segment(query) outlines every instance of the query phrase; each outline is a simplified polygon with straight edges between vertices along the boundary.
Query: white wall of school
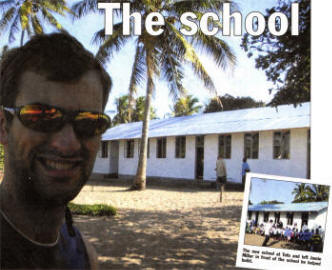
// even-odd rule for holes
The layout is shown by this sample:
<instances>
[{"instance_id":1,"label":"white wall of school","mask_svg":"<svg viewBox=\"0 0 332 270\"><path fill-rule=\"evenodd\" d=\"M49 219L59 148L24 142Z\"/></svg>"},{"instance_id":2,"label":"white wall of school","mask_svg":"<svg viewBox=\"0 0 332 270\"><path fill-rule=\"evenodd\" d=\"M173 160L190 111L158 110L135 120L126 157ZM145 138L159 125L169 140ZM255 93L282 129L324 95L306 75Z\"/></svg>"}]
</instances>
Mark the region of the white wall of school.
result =
<instances>
[{"instance_id":1,"label":"white wall of school","mask_svg":"<svg viewBox=\"0 0 332 270\"><path fill-rule=\"evenodd\" d=\"M98 153L97 154L96 160L94 164L93 173L102 174L109 174L110 172L110 159L109 161L110 153L110 142L108 142L108 157L106 158L102 158L101 155L101 144L100 144Z\"/></svg>"},{"instance_id":2,"label":"white wall of school","mask_svg":"<svg viewBox=\"0 0 332 270\"><path fill-rule=\"evenodd\" d=\"M259 154L258 159L247 159L248 163L252 172L302 178L306 178L307 170L307 128L295 129L290 130L290 159L273 159L273 131L269 131L259 132ZM237 133L232 134L231 157L230 159L224 159L227 169L227 179L234 180L240 181L242 177L241 174L242 160L244 153L244 133ZM214 180L216 176L215 171L215 164L218 153L218 135L205 135L204 168L204 180Z\"/></svg>"},{"instance_id":3,"label":"white wall of school","mask_svg":"<svg viewBox=\"0 0 332 270\"><path fill-rule=\"evenodd\" d=\"M310 212L309 214L308 227L310 230L316 228L320 225L323 228L325 228L327 211L328 210L324 209L317 213L315 212ZM289 226L293 227L296 223L297 224L297 228L300 230L303 224L302 223L302 212L293 212L293 223L290 225L287 224L287 213L285 212L281 212L280 215L280 220L283 224L283 227ZM258 225L263 224L265 224L264 219L264 212L259 212L258 219ZM275 219L274 212L269 212L269 220L273 220ZM251 220L255 220L256 214L254 210L251 215Z\"/></svg>"},{"instance_id":4,"label":"white wall of school","mask_svg":"<svg viewBox=\"0 0 332 270\"><path fill-rule=\"evenodd\" d=\"M309 217L312 217L310 218L309 218L308 227L311 228L315 228L320 225L321 226L325 229L326 224L327 210L328 209L324 209L317 213L311 213Z\"/></svg>"},{"instance_id":5,"label":"white wall of school","mask_svg":"<svg viewBox=\"0 0 332 270\"><path fill-rule=\"evenodd\" d=\"M273 131L267 131L259 133L259 155L258 159L248 159L248 163L250 166L252 172L269 174L293 177L302 178L307 178L307 128L301 129L290 129L290 159L273 159ZM242 146L242 153L244 151Z\"/></svg>"},{"instance_id":6,"label":"white wall of school","mask_svg":"<svg viewBox=\"0 0 332 270\"><path fill-rule=\"evenodd\" d=\"M175 137L167 137L166 150L166 158L156 158L157 138L150 138L150 152L149 157L147 160L147 176L154 177L179 178L180 179L194 179L195 159L195 136L186 136L186 154L185 158L175 158ZM138 156L139 152L138 148L139 144L139 140L135 140L134 149L134 158L125 158L125 141L121 139L119 150L119 175L135 175L138 162Z\"/></svg>"},{"instance_id":7,"label":"white wall of school","mask_svg":"<svg viewBox=\"0 0 332 270\"><path fill-rule=\"evenodd\" d=\"M294 177L302 178L306 178L307 170L307 128L300 129L290 129L290 159L282 159L284 160L273 159L273 131L267 131L259 132L259 155L258 159L248 159L248 163L252 172ZM196 136L186 136L186 155L184 159L175 158L175 137L167 137L167 141L166 158L156 158L157 138L150 138L150 156L147 161L147 176L187 179L195 179L195 160L196 156L195 141ZM241 172L242 160L244 152L244 133L231 134L232 138L231 153L231 159L225 159L227 170L227 176L229 180L241 182ZM216 176L215 165L218 153L218 134L206 135L204 141L204 180L215 181ZM119 146L118 175L135 175L138 162L139 140L136 138L134 146L134 158L125 158L125 140L119 140ZM93 172L107 174L111 172L110 160L97 157Z\"/></svg>"}]
</instances>

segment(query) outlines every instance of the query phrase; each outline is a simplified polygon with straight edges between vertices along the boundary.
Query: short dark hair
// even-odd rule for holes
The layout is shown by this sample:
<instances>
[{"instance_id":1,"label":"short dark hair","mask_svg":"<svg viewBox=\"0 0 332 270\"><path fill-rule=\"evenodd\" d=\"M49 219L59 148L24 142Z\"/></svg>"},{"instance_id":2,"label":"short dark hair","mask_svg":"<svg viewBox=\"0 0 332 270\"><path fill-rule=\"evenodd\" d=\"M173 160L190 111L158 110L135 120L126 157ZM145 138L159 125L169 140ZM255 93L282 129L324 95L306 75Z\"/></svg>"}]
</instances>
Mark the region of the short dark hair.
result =
<instances>
[{"instance_id":1,"label":"short dark hair","mask_svg":"<svg viewBox=\"0 0 332 270\"><path fill-rule=\"evenodd\" d=\"M105 108L111 87L111 80L109 76L102 65L93 54L86 50L80 42L67 33L54 33L46 35L36 35L28 42L24 46L12 49L4 53L1 61L0 72L0 105L14 107L18 92L18 85L22 74L27 70L32 71L44 76L49 80L53 81L72 82L80 79L82 75L91 70L95 70L100 74L103 90L103 108Z\"/></svg>"}]
</instances>

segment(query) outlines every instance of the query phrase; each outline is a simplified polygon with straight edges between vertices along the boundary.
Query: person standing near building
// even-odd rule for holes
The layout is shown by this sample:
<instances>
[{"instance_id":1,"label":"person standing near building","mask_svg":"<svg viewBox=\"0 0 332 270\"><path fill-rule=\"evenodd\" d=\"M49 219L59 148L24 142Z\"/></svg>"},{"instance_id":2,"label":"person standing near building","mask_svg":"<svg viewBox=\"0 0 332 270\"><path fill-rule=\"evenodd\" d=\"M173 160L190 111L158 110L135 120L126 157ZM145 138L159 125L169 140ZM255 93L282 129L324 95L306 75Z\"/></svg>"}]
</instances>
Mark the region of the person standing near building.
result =
<instances>
[{"instance_id":1,"label":"person standing near building","mask_svg":"<svg viewBox=\"0 0 332 270\"><path fill-rule=\"evenodd\" d=\"M225 163L221 155L219 155L216 162L216 179L217 189L220 190L220 202L222 202L222 194L224 191L224 185L226 184L227 178L227 172Z\"/></svg>"},{"instance_id":2,"label":"person standing near building","mask_svg":"<svg viewBox=\"0 0 332 270\"><path fill-rule=\"evenodd\" d=\"M262 246L266 246L270 238L271 233L273 228L273 221L272 219L267 223L265 225L264 230L265 238L263 243Z\"/></svg>"},{"instance_id":3,"label":"person standing near building","mask_svg":"<svg viewBox=\"0 0 332 270\"><path fill-rule=\"evenodd\" d=\"M247 159L245 156L242 161L243 161L242 164L242 184L243 188L245 185L245 181L247 171L248 172L250 172L250 168L248 162L247 164Z\"/></svg>"}]
</instances>

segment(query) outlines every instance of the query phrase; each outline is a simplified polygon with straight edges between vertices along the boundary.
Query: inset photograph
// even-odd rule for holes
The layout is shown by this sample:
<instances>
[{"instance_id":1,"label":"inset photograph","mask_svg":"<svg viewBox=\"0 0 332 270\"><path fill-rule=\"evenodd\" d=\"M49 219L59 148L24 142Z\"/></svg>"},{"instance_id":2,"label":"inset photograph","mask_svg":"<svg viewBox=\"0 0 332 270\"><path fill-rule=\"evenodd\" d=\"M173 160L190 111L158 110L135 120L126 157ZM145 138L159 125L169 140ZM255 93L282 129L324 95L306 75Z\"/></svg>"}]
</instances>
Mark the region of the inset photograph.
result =
<instances>
[{"instance_id":1,"label":"inset photograph","mask_svg":"<svg viewBox=\"0 0 332 270\"><path fill-rule=\"evenodd\" d=\"M250 188L244 241L244 245L297 250L316 252L323 252L326 223L328 211L328 203L330 191L330 187L326 185L311 184L291 181L274 180L259 178L252 178L250 182Z\"/></svg>"}]
</instances>

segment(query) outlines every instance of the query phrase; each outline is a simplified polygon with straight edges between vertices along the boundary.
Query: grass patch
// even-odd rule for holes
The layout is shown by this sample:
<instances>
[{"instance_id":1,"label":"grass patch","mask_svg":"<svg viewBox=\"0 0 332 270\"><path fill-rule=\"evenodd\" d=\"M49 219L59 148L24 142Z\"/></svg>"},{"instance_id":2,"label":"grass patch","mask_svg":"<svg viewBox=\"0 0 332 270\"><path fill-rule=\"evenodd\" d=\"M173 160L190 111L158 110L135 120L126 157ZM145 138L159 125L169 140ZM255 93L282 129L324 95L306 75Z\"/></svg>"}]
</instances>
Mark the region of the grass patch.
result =
<instances>
[{"instance_id":1,"label":"grass patch","mask_svg":"<svg viewBox=\"0 0 332 270\"><path fill-rule=\"evenodd\" d=\"M115 207L103 204L85 205L70 203L68 204L69 208L73 214L81 215L96 216L112 216L116 215L116 211L117 212Z\"/></svg>"}]
</instances>

